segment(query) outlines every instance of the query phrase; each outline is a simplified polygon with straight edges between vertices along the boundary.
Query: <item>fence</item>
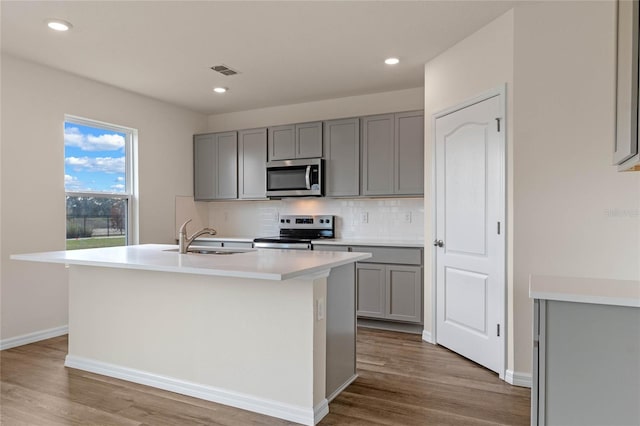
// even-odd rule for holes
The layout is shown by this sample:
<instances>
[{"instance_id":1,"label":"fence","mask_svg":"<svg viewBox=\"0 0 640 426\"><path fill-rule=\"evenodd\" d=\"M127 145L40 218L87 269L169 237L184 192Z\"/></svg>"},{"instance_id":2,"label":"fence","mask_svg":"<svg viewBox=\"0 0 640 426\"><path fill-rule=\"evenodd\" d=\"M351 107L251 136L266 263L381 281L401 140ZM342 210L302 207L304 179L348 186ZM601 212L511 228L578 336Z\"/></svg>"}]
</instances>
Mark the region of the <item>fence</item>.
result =
<instances>
[{"instance_id":1,"label":"fence","mask_svg":"<svg viewBox=\"0 0 640 426\"><path fill-rule=\"evenodd\" d=\"M126 225L123 216L119 215L85 216L77 215L69 215L67 218L67 238L83 238L105 236L121 236L125 235Z\"/></svg>"}]
</instances>

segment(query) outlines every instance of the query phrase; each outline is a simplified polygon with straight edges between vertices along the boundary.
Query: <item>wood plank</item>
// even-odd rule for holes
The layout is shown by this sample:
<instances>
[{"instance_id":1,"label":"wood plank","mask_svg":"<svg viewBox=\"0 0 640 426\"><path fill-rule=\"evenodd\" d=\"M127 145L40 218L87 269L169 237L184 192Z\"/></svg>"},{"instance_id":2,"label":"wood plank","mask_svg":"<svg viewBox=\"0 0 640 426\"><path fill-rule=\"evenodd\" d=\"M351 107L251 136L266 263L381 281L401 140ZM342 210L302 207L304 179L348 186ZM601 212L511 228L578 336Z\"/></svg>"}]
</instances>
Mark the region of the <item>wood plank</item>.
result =
<instances>
[{"instance_id":1,"label":"wood plank","mask_svg":"<svg viewBox=\"0 0 640 426\"><path fill-rule=\"evenodd\" d=\"M507 385L496 374L444 348L423 342L417 335L369 329L359 329L357 339L358 379L330 403L330 412L320 425L505 425L529 425L530 389ZM132 425L289 425L293 423L198 399L108 377L63 367L68 345L67 335L0 352L0 424L15 426L40 424L52 425L87 424Z\"/></svg>"}]
</instances>

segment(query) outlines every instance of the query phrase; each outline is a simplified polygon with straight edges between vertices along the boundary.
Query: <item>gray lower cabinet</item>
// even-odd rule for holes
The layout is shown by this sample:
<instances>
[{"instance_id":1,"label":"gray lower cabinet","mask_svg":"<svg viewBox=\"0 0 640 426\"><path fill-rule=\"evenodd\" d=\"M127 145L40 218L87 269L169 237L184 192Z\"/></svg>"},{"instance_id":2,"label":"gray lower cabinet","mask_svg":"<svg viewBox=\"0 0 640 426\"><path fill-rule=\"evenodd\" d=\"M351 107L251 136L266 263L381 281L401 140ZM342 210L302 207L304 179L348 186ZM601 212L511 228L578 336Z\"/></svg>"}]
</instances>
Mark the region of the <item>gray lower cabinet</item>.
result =
<instances>
[{"instance_id":1,"label":"gray lower cabinet","mask_svg":"<svg viewBox=\"0 0 640 426\"><path fill-rule=\"evenodd\" d=\"M196 240L193 245L197 246L206 247L217 247L246 249L250 249L254 246L252 242L236 241L216 240L209 239L205 240Z\"/></svg>"},{"instance_id":2,"label":"gray lower cabinet","mask_svg":"<svg viewBox=\"0 0 640 426\"><path fill-rule=\"evenodd\" d=\"M194 135L194 199L199 200L237 199L237 131L222 133Z\"/></svg>"},{"instance_id":3,"label":"gray lower cabinet","mask_svg":"<svg viewBox=\"0 0 640 426\"><path fill-rule=\"evenodd\" d=\"M360 124L358 118L324 121L323 140L323 147L325 162L325 195L337 197L350 196L358 196L360 191Z\"/></svg>"},{"instance_id":4,"label":"gray lower cabinet","mask_svg":"<svg viewBox=\"0 0 640 426\"><path fill-rule=\"evenodd\" d=\"M266 180L265 165L267 161L267 128L258 128L260 129L243 130L238 132L238 199L266 199Z\"/></svg>"},{"instance_id":5,"label":"gray lower cabinet","mask_svg":"<svg viewBox=\"0 0 640 426\"><path fill-rule=\"evenodd\" d=\"M414 266L388 265L365 263L357 263L357 274L358 291L357 306L357 313L359 317L375 318L417 323L421 323L422 313L422 268Z\"/></svg>"},{"instance_id":6,"label":"gray lower cabinet","mask_svg":"<svg viewBox=\"0 0 640 426\"><path fill-rule=\"evenodd\" d=\"M422 110L409 112L363 117L362 122L362 195L424 195L424 114Z\"/></svg>"},{"instance_id":7,"label":"gray lower cabinet","mask_svg":"<svg viewBox=\"0 0 640 426\"><path fill-rule=\"evenodd\" d=\"M640 425L640 308L633 306L624 306L534 299L533 366L531 405L531 426L573 425ZM613 304L617 298L611 298Z\"/></svg>"},{"instance_id":8,"label":"gray lower cabinet","mask_svg":"<svg viewBox=\"0 0 640 426\"><path fill-rule=\"evenodd\" d=\"M385 318L385 313L386 307L385 303L386 293L386 267L382 265L361 263L357 263L356 267L357 287L357 314L359 317L380 318Z\"/></svg>"},{"instance_id":9,"label":"gray lower cabinet","mask_svg":"<svg viewBox=\"0 0 640 426\"><path fill-rule=\"evenodd\" d=\"M423 300L423 252L422 248L369 246L324 245L314 245L314 250L331 251L346 251L371 253L372 257L356 264L356 284L357 288L356 305L357 318L376 320L380 326L383 322L393 323L422 324Z\"/></svg>"},{"instance_id":10,"label":"gray lower cabinet","mask_svg":"<svg viewBox=\"0 0 640 426\"><path fill-rule=\"evenodd\" d=\"M268 157L269 161L303 158L318 158L322 157L322 122L311 122L309 123L304 123L271 127L269 128L268 149Z\"/></svg>"}]
</instances>

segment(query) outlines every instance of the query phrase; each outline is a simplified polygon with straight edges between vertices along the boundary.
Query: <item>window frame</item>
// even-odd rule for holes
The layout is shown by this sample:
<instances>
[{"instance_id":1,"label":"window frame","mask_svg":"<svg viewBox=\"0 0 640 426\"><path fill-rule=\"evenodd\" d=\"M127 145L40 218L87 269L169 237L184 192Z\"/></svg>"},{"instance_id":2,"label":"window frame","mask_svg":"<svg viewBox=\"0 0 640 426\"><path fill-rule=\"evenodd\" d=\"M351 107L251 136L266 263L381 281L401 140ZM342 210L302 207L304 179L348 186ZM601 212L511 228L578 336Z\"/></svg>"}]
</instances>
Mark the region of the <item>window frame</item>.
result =
<instances>
[{"instance_id":1,"label":"window frame","mask_svg":"<svg viewBox=\"0 0 640 426\"><path fill-rule=\"evenodd\" d=\"M64 114L63 133L64 138L64 124L68 123L91 127L125 134L125 192L88 191L69 191L65 189L65 201L67 196L78 197L111 198L127 199L127 215L125 235L125 239L126 245L137 245L139 241L138 172L137 153L138 133L137 129L67 114Z\"/></svg>"}]
</instances>

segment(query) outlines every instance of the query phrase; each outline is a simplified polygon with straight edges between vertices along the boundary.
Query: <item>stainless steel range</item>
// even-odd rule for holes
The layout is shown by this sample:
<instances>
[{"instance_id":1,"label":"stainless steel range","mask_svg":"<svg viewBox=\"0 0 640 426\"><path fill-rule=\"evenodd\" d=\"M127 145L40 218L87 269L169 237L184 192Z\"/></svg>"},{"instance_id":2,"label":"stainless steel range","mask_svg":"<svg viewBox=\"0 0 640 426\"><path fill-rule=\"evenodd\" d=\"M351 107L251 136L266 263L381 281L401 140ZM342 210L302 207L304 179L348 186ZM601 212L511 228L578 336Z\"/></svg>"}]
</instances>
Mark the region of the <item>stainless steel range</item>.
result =
<instances>
[{"instance_id":1,"label":"stainless steel range","mask_svg":"<svg viewBox=\"0 0 640 426\"><path fill-rule=\"evenodd\" d=\"M311 241L318 239L330 239L335 238L335 216L331 215L281 215L279 221L279 236L254 239L254 248L261 248L291 249L300 250L311 250L312 246Z\"/></svg>"}]
</instances>

